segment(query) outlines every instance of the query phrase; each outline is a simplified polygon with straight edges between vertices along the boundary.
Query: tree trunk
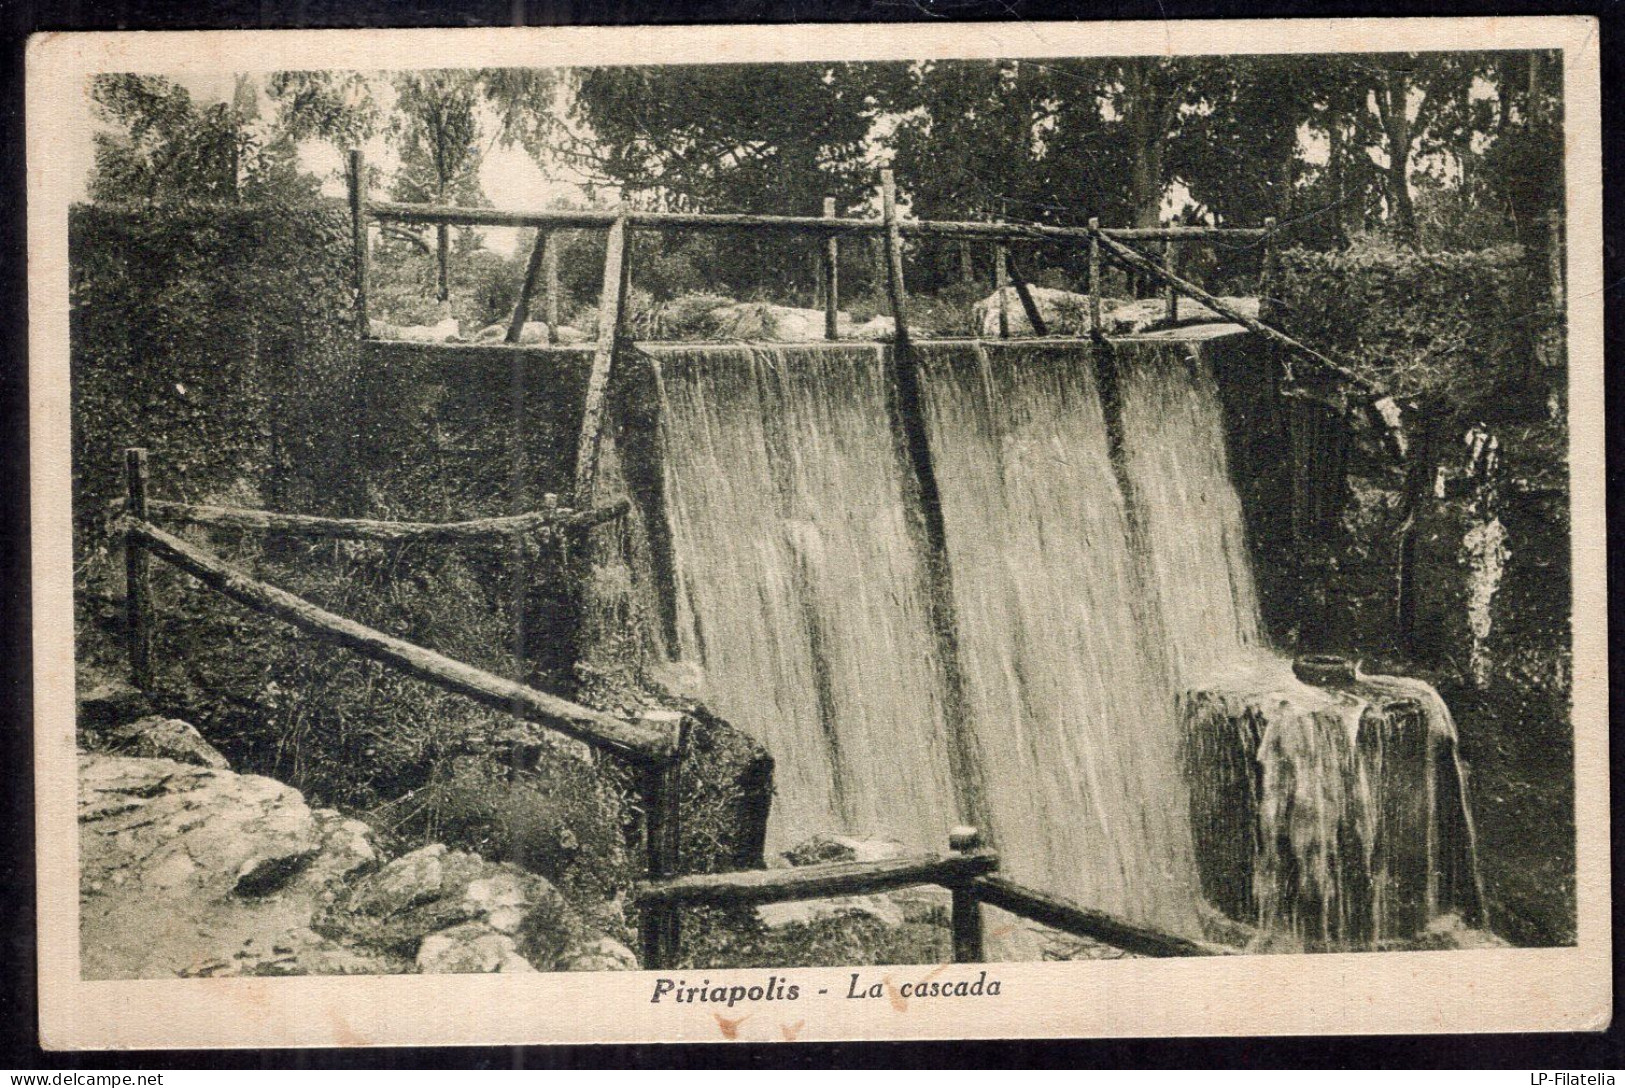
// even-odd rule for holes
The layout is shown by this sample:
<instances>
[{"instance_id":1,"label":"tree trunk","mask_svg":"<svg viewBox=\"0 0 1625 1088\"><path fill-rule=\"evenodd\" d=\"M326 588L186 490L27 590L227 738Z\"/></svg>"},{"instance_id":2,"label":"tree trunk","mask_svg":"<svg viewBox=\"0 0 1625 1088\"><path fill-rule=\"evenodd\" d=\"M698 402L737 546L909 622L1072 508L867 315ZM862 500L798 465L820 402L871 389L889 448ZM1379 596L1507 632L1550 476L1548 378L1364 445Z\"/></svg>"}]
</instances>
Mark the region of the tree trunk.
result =
<instances>
[{"instance_id":1,"label":"tree trunk","mask_svg":"<svg viewBox=\"0 0 1625 1088\"><path fill-rule=\"evenodd\" d=\"M1382 111L1389 161L1386 171L1386 188L1389 201L1390 224L1396 239L1401 245L1414 246L1417 240L1417 226L1414 207L1408 185L1408 164L1412 138L1408 107L1410 84L1405 72L1395 69L1388 72L1385 85L1386 104Z\"/></svg>"},{"instance_id":2,"label":"tree trunk","mask_svg":"<svg viewBox=\"0 0 1625 1088\"><path fill-rule=\"evenodd\" d=\"M1342 119L1334 113L1327 126L1329 143L1328 163L1329 198L1332 205L1331 221L1332 229L1337 245L1341 247L1348 245L1348 183L1346 165L1345 133Z\"/></svg>"}]
</instances>

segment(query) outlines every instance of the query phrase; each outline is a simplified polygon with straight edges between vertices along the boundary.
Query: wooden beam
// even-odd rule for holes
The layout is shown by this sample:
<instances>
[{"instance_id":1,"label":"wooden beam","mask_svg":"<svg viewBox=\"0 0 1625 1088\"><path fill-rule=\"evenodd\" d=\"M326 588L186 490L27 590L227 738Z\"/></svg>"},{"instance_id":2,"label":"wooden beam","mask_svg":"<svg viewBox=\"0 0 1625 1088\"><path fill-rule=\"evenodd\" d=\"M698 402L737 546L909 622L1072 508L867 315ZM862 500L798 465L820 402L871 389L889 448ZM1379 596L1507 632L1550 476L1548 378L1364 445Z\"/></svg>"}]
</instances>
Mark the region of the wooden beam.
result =
<instances>
[{"instance_id":1,"label":"wooden beam","mask_svg":"<svg viewBox=\"0 0 1625 1088\"><path fill-rule=\"evenodd\" d=\"M1229 954L1228 949L1180 937L1120 919L1100 911L1082 907L1066 899L1038 892L996 875L982 875L970 881L966 887L982 903L1005 910L1049 927L1148 957L1174 957Z\"/></svg>"},{"instance_id":2,"label":"wooden beam","mask_svg":"<svg viewBox=\"0 0 1625 1088\"><path fill-rule=\"evenodd\" d=\"M954 963L977 963L985 961L983 923L980 904L966 883L951 884L951 926ZM969 855L980 851L983 845L980 833L973 827L959 827L950 833L950 848L957 855Z\"/></svg>"},{"instance_id":3,"label":"wooden beam","mask_svg":"<svg viewBox=\"0 0 1625 1088\"><path fill-rule=\"evenodd\" d=\"M1049 331L1024 279L1021 275L1012 257L1007 252L1006 259L1010 278L1034 334L1040 337L1049 336Z\"/></svg>"},{"instance_id":4,"label":"wooden beam","mask_svg":"<svg viewBox=\"0 0 1625 1088\"><path fill-rule=\"evenodd\" d=\"M907 300L902 257L902 236L896 208L896 192L894 174L889 170L881 170L884 235L883 234L887 296L894 318L896 343L906 350L909 339L907 312Z\"/></svg>"},{"instance_id":5,"label":"wooden beam","mask_svg":"<svg viewBox=\"0 0 1625 1088\"><path fill-rule=\"evenodd\" d=\"M982 850L965 853L903 857L872 862L841 862L781 869L765 869L686 876L636 887L634 894L640 906L647 903L749 905L870 893L923 884L955 885L995 870L999 861L993 851Z\"/></svg>"},{"instance_id":6,"label":"wooden beam","mask_svg":"<svg viewBox=\"0 0 1625 1088\"><path fill-rule=\"evenodd\" d=\"M995 257L994 281L998 306L998 337L1006 340L1010 335L1010 328L1008 299L1009 273L1009 255L1007 243L1001 241L996 246Z\"/></svg>"},{"instance_id":7,"label":"wooden beam","mask_svg":"<svg viewBox=\"0 0 1625 1088\"><path fill-rule=\"evenodd\" d=\"M518 296L505 338L506 343L515 344L520 342L524 325L528 316L534 291L543 266L549 244L550 233L544 230L538 230L530 253Z\"/></svg>"},{"instance_id":8,"label":"wooden beam","mask_svg":"<svg viewBox=\"0 0 1625 1088\"><path fill-rule=\"evenodd\" d=\"M839 242L834 234L825 237L822 258L822 271L825 318L825 339L831 341L838 340L839 294ZM836 216L836 202L834 197L825 197L823 207L824 218L833 220Z\"/></svg>"},{"instance_id":9,"label":"wooden beam","mask_svg":"<svg viewBox=\"0 0 1625 1088\"><path fill-rule=\"evenodd\" d=\"M554 730L642 766L667 762L675 756L678 738L674 733L626 721L514 682L334 614L288 592L259 581L146 522L126 518L125 530L155 555L180 568L214 590L256 612L267 614L324 641L339 645L440 688L464 695L486 706Z\"/></svg>"},{"instance_id":10,"label":"wooden beam","mask_svg":"<svg viewBox=\"0 0 1625 1088\"><path fill-rule=\"evenodd\" d=\"M1179 274L1179 243L1171 240L1164 243L1164 266L1170 274ZM1171 324L1177 321L1179 292L1170 284L1165 286L1165 298L1166 320Z\"/></svg>"},{"instance_id":11,"label":"wooden beam","mask_svg":"<svg viewBox=\"0 0 1625 1088\"><path fill-rule=\"evenodd\" d=\"M1276 289L1276 244L1275 237L1276 221L1275 217L1266 217L1265 222L1265 233L1263 244L1258 288L1259 308L1259 320L1267 323L1273 316L1274 304L1273 293Z\"/></svg>"},{"instance_id":12,"label":"wooden beam","mask_svg":"<svg viewBox=\"0 0 1625 1088\"><path fill-rule=\"evenodd\" d=\"M588 385L576 461L575 485L577 506L592 505L613 362L621 334L628 287L629 265L627 258L627 220L622 216L610 229L606 246L605 268L599 311L598 341Z\"/></svg>"},{"instance_id":13,"label":"wooden beam","mask_svg":"<svg viewBox=\"0 0 1625 1088\"><path fill-rule=\"evenodd\" d=\"M579 531L622 517L630 510L630 502L624 499L589 510L542 511L448 523L408 522L332 518L232 507L189 504L153 499L147 506L153 520L237 530L293 534L322 538L402 543L426 542L469 543L509 538L537 531Z\"/></svg>"},{"instance_id":14,"label":"wooden beam","mask_svg":"<svg viewBox=\"0 0 1625 1088\"><path fill-rule=\"evenodd\" d=\"M442 303L449 302L449 251L450 247L449 232L450 224L445 221L436 225L437 291L437 300Z\"/></svg>"},{"instance_id":15,"label":"wooden beam","mask_svg":"<svg viewBox=\"0 0 1625 1088\"><path fill-rule=\"evenodd\" d=\"M1108 232L1100 231L1096 235L1107 252L1129 267L1163 281L1252 332L1290 349L1319 367L1336 375L1342 380L1360 391L1380 396L1383 392L1375 383L1287 335L1248 316L1196 285L1164 269L1156 262L1114 239Z\"/></svg>"},{"instance_id":16,"label":"wooden beam","mask_svg":"<svg viewBox=\"0 0 1625 1088\"><path fill-rule=\"evenodd\" d=\"M559 260L563 237L556 232L547 232L544 257L545 317L547 328L547 340L550 345L558 343L561 306L559 271Z\"/></svg>"},{"instance_id":17,"label":"wooden beam","mask_svg":"<svg viewBox=\"0 0 1625 1088\"><path fill-rule=\"evenodd\" d=\"M366 198L365 156L360 149L352 149L348 156L348 180L354 272L355 309L358 334L364 340L370 336L367 292L368 288L370 253L368 227L369 210Z\"/></svg>"},{"instance_id":18,"label":"wooden beam","mask_svg":"<svg viewBox=\"0 0 1625 1088\"><path fill-rule=\"evenodd\" d=\"M747 228L827 236L853 233L883 235L887 229L884 221L870 218L659 212L558 211L520 211L380 202L368 206L368 214L378 219L414 223L446 223L480 226L575 228L608 228L621 218L634 229L721 230ZM1046 240L1086 242L1090 235L1086 228L1029 224L915 220L898 222L902 235L1013 241ZM1104 233L1126 241L1165 240L1242 240L1263 238L1264 231L1257 228L1171 227L1110 229Z\"/></svg>"},{"instance_id":19,"label":"wooden beam","mask_svg":"<svg viewBox=\"0 0 1625 1088\"><path fill-rule=\"evenodd\" d=\"M942 682L948 770L960 819L991 831L980 785L981 766L959 654L955 598L939 484L935 472L918 365L911 345L894 176L890 170L881 171L882 215L887 228L883 238L885 282L897 329L890 354L891 377L886 390L888 419L906 488L915 494L905 505L910 542L925 572L926 606Z\"/></svg>"},{"instance_id":20,"label":"wooden beam","mask_svg":"<svg viewBox=\"0 0 1625 1088\"><path fill-rule=\"evenodd\" d=\"M153 636L149 556L139 537L127 531L124 535L126 575L126 638L132 684L140 691L149 691L152 683L152 648ZM144 520L148 509L148 451L141 448L125 449L126 508L134 518Z\"/></svg>"},{"instance_id":21,"label":"wooden beam","mask_svg":"<svg viewBox=\"0 0 1625 1088\"><path fill-rule=\"evenodd\" d=\"M1091 236L1089 242L1089 297L1090 335L1097 340L1103 336L1101 309L1101 293L1103 285L1099 241L1099 218L1090 217L1088 227Z\"/></svg>"},{"instance_id":22,"label":"wooden beam","mask_svg":"<svg viewBox=\"0 0 1625 1088\"><path fill-rule=\"evenodd\" d=\"M645 721L662 723L678 737L677 757L662 766L651 766L643 769L641 785L644 814L646 873L652 883L672 878L679 869L679 857L681 798L679 775L680 755L686 746L689 724L687 716L675 711L654 711L644 715ZM662 969L674 966L679 954L681 913L675 905L652 901L640 906L640 935L645 969Z\"/></svg>"}]
</instances>

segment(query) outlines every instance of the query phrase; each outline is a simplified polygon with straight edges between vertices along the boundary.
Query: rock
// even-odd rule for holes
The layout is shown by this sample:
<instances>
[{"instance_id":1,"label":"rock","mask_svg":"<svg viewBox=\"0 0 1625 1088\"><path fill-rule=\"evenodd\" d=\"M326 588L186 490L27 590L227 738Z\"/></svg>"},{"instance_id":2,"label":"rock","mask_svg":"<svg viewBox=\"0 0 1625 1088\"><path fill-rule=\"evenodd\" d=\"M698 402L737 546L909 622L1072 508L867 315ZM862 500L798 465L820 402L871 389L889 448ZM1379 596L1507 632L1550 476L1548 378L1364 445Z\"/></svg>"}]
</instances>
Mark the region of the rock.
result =
<instances>
[{"instance_id":1,"label":"rock","mask_svg":"<svg viewBox=\"0 0 1625 1088\"><path fill-rule=\"evenodd\" d=\"M1467 925L1459 914L1453 912L1432 919L1424 931L1413 938L1381 942L1378 948L1387 951L1425 951L1470 950L1511 947L1509 943L1492 932Z\"/></svg>"},{"instance_id":2,"label":"rock","mask_svg":"<svg viewBox=\"0 0 1625 1088\"><path fill-rule=\"evenodd\" d=\"M81 886L81 971L89 979L173 977L178 974L308 973L374 973L406 969L385 955L343 949L313 933L309 924L333 873L354 870L354 831L316 818L297 791L269 779L171 760L83 752L79 766L79 818Z\"/></svg>"},{"instance_id":3,"label":"rock","mask_svg":"<svg viewBox=\"0 0 1625 1088\"><path fill-rule=\"evenodd\" d=\"M471 973L517 973L534 972L535 968L520 953L512 938L481 923L467 923L433 934L424 939L415 960L420 972L428 974Z\"/></svg>"},{"instance_id":4,"label":"rock","mask_svg":"<svg viewBox=\"0 0 1625 1088\"><path fill-rule=\"evenodd\" d=\"M318 809L313 812L322 842L320 851L315 855L307 871L310 878L324 885L330 885L373 870L379 866L383 856L372 829L361 821L347 818L334 809Z\"/></svg>"},{"instance_id":5,"label":"rock","mask_svg":"<svg viewBox=\"0 0 1625 1088\"><path fill-rule=\"evenodd\" d=\"M460 326L455 318L447 317L432 325L397 325L378 319L369 319L369 333L374 339L397 340L420 342L450 342L460 340Z\"/></svg>"},{"instance_id":6,"label":"rock","mask_svg":"<svg viewBox=\"0 0 1625 1088\"><path fill-rule=\"evenodd\" d=\"M437 972L517 970L503 959L504 949L512 946L532 970L575 970L574 962L607 963L600 951L606 936L589 925L547 879L510 864L493 862L437 844L404 855L371 874L360 876L317 920L316 929L327 937L415 960L423 970ZM626 969L636 969L628 951Z\"/></svg>"},{"instance_id":7,"label":"rock","mask_svg":"<svg viewBox=\"0 0 1625 1088\"><path fill-rule=\"evenodd\" d=\"M856 916L867 917L888 926L901 926L908 920L903 905L888 894L829 898L765 904L757 908L757 917L761 924L771 929L792 925L807 925L831 919Z\"/></svg>"},{"instance_id":8,"label":"rock","mask_svg":"<svg viewBox=\"0 0 1625 1088\"><path fill-rule=\"evenodd\" d=\"M869 862L892 859L914 853L901 843L893 840L863 839L831 833L823 833L808 839L783 854L792 866L796 866L850 861Z\"/></svg>"},{"instance_id":9,"label":"rock","mask_svg":"<svg viewBox=\"0 0 1625 1088\"><path fill-rule=\"evenodd\" d=\"M1103 309L1103 323L1109 335L1129 335L1143 332L1167 318L1166 300L1160 297L1125 301L1114 303L1109 310ZM1231 320L1195 300L1182 296L1178 302L1177 319L1180 323L1223 323ZM1244 316L1257 320L1259 306L1256 298L1226 296L1221 301Z\"/></svg>"},{"instance_id":10,"label":"rock","mask_svg":"<svg viewBox=\"0 0 1625 1088\"><path fill-rule=\"evenodd\" d=\"M545 322L527 321L522 326L518 343L522 345L548 344L548 327ZM487 326L479 331L474 338L475 342L492 343L506 342L508 324L504 322Z\"/></svg>"},{"instance_id":11,"label":"rock","mask_svg":"<svg viewBox=\"0 0 1625 1088\"><path fill-rule=\"evenodd\" d=\"M395 859L373 876L350 897L349 907L353 912L378 917L386 917L404 912L418 905L441 897L444 881L443 861L448 849L442 844L433 844Z\"/></svg>"},{"instance_id":12,"label":"rock","mask_svg":"<svg viewBox=\"0 0 1625 1088\"><path fill-rule=\"evenodd\" d=\"M1077 334L1088 331L1090 295L1062 290L1029 285L1028 291L1049 333ZM973 310L976 326L983 337L991 338L999 336L1000 291L996 291L975 304ZM1008 316L1008 329L1011 335L1032 335L1034 331L1015 286L1003 288L1005 312ZM1102 298L1102 310L1116 303Z\"/></svg>"},{"instance_id":13,"label":"rock","mask_svg":"<svg viewBox=\"0 0 1625 1088\"><path fill-rule=\"evenodd\" d=\"M574 952L561 966L560 970L589 972L600 971L623 971L638 970L638 965L635 956L625 945L605 936L594 943L585 945Z\"/></svg>"},{"instance_id":14,"label":"rock","mask_svg":"<svg viewBox=\"0 0 1625 1088\"><path fill-rule=\"evenodd\" d=\"M757 908L757 919L769 929L792 925L809 925L837 918L858 916L867 917L888 926L898 926L915 921L930 921L945 917L951 902L950 893L941 887L923 885L875 895L852 896L769 904ZM832 833L821 833L802 842L776 859L781 866L799 866L847 862L871 862L891 859L917 852L894 840L864 839Z\"/></svg>"},{"instance_id":15,"label":"rock","mask_svg":"<svg viewBox=\"0 0 1625 1088\"><path fill-rule=\"evenodd\" d=\"M193 726L183 720L154 716L147 716L114 728L103 735L103 742L108 750L121 754L146 758L170 759L178 762L220 769L229 769L229 763L223 755L203 738Z\"/></svg>"}]
</instances>

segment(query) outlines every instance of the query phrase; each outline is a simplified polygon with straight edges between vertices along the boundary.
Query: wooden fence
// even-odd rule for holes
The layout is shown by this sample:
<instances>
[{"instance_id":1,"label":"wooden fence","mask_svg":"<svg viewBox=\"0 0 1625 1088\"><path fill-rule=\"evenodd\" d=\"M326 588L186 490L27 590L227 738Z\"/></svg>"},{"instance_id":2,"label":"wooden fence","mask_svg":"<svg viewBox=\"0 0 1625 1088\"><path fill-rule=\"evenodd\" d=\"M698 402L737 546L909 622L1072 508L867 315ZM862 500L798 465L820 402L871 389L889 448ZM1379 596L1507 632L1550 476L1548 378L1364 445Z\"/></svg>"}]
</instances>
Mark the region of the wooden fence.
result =
<instances>
[{"instance_id":1,"label":"wooden fence","mask_svg":"<svg viewBox=\"0 0 1625 1088\"><path fill-rule=\"evenodd\" d=\"M237 603L427 683L573 739L622 760L636 772L645 821L645 872L651 881L675 874L680 813L677 770L687 743L690 720L678 712L654 711L634 720L617 717L501 677L330 612L294 594L258 580L157 526L156 520L242 530L397 543L412 541L459 543L509 539L519 533L580 531L626 514L625 502L584 510L563 510L550 501L542 512L453 523L388 522L329 518L154 500L148 496L149 468L146 449L125 450L126 490L122 523L126 566L126 637L132 680L144 692L153 686L154 605L150 580L151 559L163 560ZM642 913L645 962L668 958L678 939L676 911L654 904Z\"/></svg>"},{"instance_id":2,"label":"wooden fence","mask_svg":"<svg viewBox=\"0 0 1625 1088\"><path fill-rule=\"evenodd\" d=\"M688 876L641 884L634 892L639 906L669 909L698 905L731 907L868 894L921 885L936 885L949 890L953 961L963 964L986 961L982 906L989 905L1068 933L1143 956L1174 957L1229 954L1229 949L1188 939L1126 921L1023 886L997 875L999 860L995 851L985 848L976 829L962 826L949 834L949 853L898 857L870 862L839 862L782 869L767 869ZM667 959L645 962L648 969L663 969L676 965Z\"/></svg>"},{"instance_id":3,"label":"wooden fence","mask_svg":"<svg viewBox=\"0 0 1625 1088\"><path fill-rule=\"evenodd\" d=\"M519 532L580 530L625 515L625 503L580 512L555 508L517 516L451 523L388 522L328 518L150 499L148 451L136 448L125 450L126 490L122 527L126 564L126 640L133 683L144 692L153 688L154 604L149 573L153 558L168 563L236 603L415 678L608 753L635 769L644 817L645 882L636 889L643 966L652 970L674 965L679 954L681 909L691 904L741 905L865 894L924 883L949 889L955 962L980 962L984 957L981 905L986 903L1070 933L1148 956L1208 955L1222 950L1130 923L1024 887L997 876L998 859L971 827L954 830L947 855L682 876L676 873L681 810L677 768L686 748L691 720L676 711L653 711L635 720L616 717L487 672L328 611L292 593L256 579L159 527L155 520L259 532L296 533L326 538L457 543L509 538Z\"/></svg>"},{"instance_id":4,"label":"wooden fence","mask_svg":"<svg viewBox=\"0 0 1625 1088\"><path fill-rule=\"evenodd\" d=\"M1395 458L1405 456L1406 440L1397 405L1384 389L1346 366L1279 330L1267 320L1276 271L1279 224L1270 217L1262 228L1186 226L1104 229L1094 217L1083 227L1003 222L908 220L896 215L893 172L881 170L882 216L837 217L833 199L826 199L822 216L654 212L621 207L614 210L507 210L369 201L365 191L365 162L360 150L350 151L349 196L355 257L355 288L360 336L368 338L367 295L370 223L528 227L538 232L504 341L518 342L540 277L544 278L550 342L558 319L557 249L553 234L563 229L602 229L608 232L598 331L578 450L576 486L577 503L588 503L595 480L606 393L618 344L623 340L631 266L630 245L635 230L746 230L805 236L819 243L826 340L838 340L840 238L852 236L881 238L886 251L887 285L897 330L894 342L907 355L906 292L902 277L901 247L911 237L980 241L994 246L1002 338L1010 336L1005 286L1012 286L1032 330L1040 337L1050 333L1027 283L1017 270L1011 247L1024 243L1058 242L1089 246L1089 335L1104 337L1100 301L1102 257L1163 285L1167 320L1177 320L1179 297L1191 298L1277 347L1287 382L1295 381L1294 360L1336 385L1354 391L1350 406L1364 413ZM1253 242L1261 246L1260 316L1251 317L1179 274L1180 253L1185 245L1222 240ZM1160 262L1128 244L1150 242L1165 246Z\"/></svg>"}]
</instances>

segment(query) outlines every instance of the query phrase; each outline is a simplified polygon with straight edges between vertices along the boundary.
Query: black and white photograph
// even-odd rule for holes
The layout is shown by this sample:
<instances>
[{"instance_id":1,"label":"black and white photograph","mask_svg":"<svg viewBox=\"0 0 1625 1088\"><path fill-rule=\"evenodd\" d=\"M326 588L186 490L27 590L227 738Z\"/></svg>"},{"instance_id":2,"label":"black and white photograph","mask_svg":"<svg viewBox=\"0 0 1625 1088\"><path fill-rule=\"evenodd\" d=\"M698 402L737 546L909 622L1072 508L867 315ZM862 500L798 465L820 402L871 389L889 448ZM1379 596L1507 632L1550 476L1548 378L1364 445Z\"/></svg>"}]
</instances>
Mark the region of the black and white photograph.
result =
<instances>
[{"instance_id":1,"label":"black and white photograph","mask_svg":"<svg viewBox=\"0 0 1625 1088\"><path fill-rule=\"evenodd\" d=\"M73 784L63 834L71 985L152 979L246 995L317 977L577 975L584 1006L602 974L630 972L624 1015L708 1040L907 1033L1034 994L1018 964L1084 972L1102 994L1144 961L1216 961L1215 970L1387 970L1517 980L1538 950L1601 951L1600 1015L1607 1020L1607 932L1582 940L1582 910L1608 912L1600 559L1577 565L1578 522L1601 529L1601 346L1576 353L1570 269L1591 271L1598 239L1575 235L1574 80L1584 49L1366 35L1361 46L1299 50L1282 29L1268 48L903 52L900 58L751 59L688 42L682 55L433 65L433 50L344 65L273 53L114 50L49 103L65 263L59 445L60 568L73 735L39 736ZM1589 779L1602 867L1585 880L1577 777ZM1590 643L1577 647L1576 605L1590 596ZM1240 999L1264 1017L1275 998L1263 984ZM1052 1008L1042 1031L1081 1029Z\"/></svg>"}]
</instances>

